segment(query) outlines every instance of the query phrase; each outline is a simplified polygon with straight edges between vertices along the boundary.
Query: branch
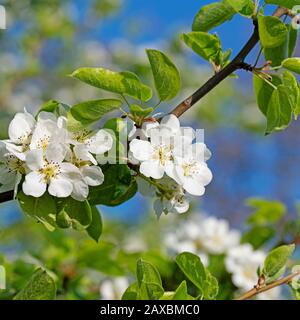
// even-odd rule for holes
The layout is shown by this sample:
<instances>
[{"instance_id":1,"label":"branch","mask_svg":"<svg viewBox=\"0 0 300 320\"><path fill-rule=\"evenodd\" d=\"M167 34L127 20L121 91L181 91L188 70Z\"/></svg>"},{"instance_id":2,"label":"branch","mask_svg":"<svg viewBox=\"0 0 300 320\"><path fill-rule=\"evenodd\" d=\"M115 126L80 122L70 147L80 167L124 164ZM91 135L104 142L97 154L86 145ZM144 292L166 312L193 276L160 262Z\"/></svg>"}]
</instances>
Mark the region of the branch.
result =
<instances>
[{"instance_id":1,"label":"branch","mask_svg":"<svg viewBox=\"0 0 300 320\"><path fill-rule=\"evenodd\" d=\"M207 94L221 82L234 72L239 69L243 69L247 71L252 71L248 64L243 61L254 48L259 41L259 37L257 21L253 20L255 27L252 35L248 41L242 49L237 55L226 67L209 79L206 83L190 96L180 103L171 113L178 117L188 110L202 98ZM288 9L282 7L278 7L276 11L272 15L279 18L284 15L289 13Z\"/></svg>"},{"instance_id":2,"label":"branch","mask_svg":"<svg viewBox=\"0 0 300 320\"><path fill-rule=\"evenodd\" d=\"M284 284L288 284L293 278L299 275L300 275L300 271L294 273L292 273L285 277L275 281L267 285L261 287L257 286L247 292L241 296L235 299L236 300L246 300L251 298L257 295L258 294L269 290Z\"/></svg>"}]
</instances>

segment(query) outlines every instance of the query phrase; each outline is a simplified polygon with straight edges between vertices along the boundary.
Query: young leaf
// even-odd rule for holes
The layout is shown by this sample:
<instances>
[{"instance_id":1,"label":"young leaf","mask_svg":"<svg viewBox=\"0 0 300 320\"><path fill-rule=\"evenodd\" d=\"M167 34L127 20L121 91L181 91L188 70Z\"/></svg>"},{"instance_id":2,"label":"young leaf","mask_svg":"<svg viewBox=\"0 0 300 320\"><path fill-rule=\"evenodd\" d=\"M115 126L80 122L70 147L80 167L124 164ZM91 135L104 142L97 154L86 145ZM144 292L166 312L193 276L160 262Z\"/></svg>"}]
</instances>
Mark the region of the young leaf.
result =
<instances>
[{"instance_id":1,"label":"young leaf","mask_svg":"<svg viewBox=\"0 0 300 320\"><path fill-rule=\"evenodd\" d=\"M190 281L198 288L203 292L203 284L206 278L206 272L204 267L199 257L191 253L186 252L179 254L176 258L176 262L179 267L181 270Z\"/></svg>"},{"instance_id":2,"label":"young leaf","mask_svg":"<svg viewBox=\"0 0 300 320\"><path fill-rule=\"evenodd\" d=\"M92 220L92 213L91 208L88 201L77 201L70 197L68 198L59 200L57 205L58 207L58 216L65 218L66 222L76 230L83 230L87 228L91 224Z\"/></svg>"},{"instance_id":3,"label":"young leaf","mask_svg":"<svg viewBox=\"0 0 300 320\"><path fill-rule=\"evenodd\" d=\"M267 115L268 107L274 88L269 84L261 78L254 74L253 79L253 85L257 103L259 107L259 108L264 115ZM272 83L276 86L282 83L280 78L277 76L273 76L272 79Z\"/></svg>"},{"instance_id":4,"label":"young leaf","mask_svg":"<svg viewBox=\"0 0 300 320\"><path fill-rule=\"evenodd\" d=\"M101 100L86 101L75 105L70 109L70 111L73 117L84 125L88 125L99 120L107 113L119 109L123 103L119 100L115 99L103 99Z\"/></svg>"},{"instance_id":5,"label":"young leaf","mask_svg":"<svg viewBox=\"0 0 300 320\"><path fill-rule=\"evenodd\" d=\"M155 84L159 97L161 101L165 101L173 99L177 94L180 89L181 84L180 75L176 67L167 56L163 53L159 51L151 49L146 50L151 67L154 79Z\"/></svg>"},{"instance_id":6,"label":"young leaf","mask_svg":"<svg viewBox=\"0 0 300 320\"><path fill-rule=\"evenodd\" d=\"M189 300L189 296L187 290L187 286L186 281L182 281L181 283L176 290L172 297L172 300Z\"/></svg>"},{"instance_id":7,"label":"young leaf","mask_svg":"<svg viewBox=\"0 0 300 320\"><path fill-rule=\"evenodd\" d=\"M56 286L54 281L52 277L43 269L39 268L33 274L28 282L25 286L14 298L14 300L54 300L56 296Z\"/></svg>"},{"instance_id":8,"label":"young leaf","mask_svg":"<svg viewBox=\"0 0 300 320\"><path fill-rule=\"evenodd\" d=\"M285 39L281 44L274 48L264 48L263 50L265 58L267 61L271 61L271 66L274 67L281 66L282 61L288 57L288 52L289 38L288 33L285 37Z\"/></svg>"},{"instance_id":9,"label":"young leaf","mask_svg":"<svg viewBox=\"0 0 300 320\"><path fill-rule=\"evenodd\" d=\"M222 2L217 2L206 5L202 7L195 17L193 22L192 29L194 31L202 31L206 32L232 18L236 12L232 6L224 1L220 1Z\"/></svg>"},{"instance_id":10,"label":"young leaf","mask_svg":"<svg viewBox=\"0 0 300 320\"><path fill-rule=\"evenodd\" d=\"M300 74L300 58L296 57L292 58L289 58L285 59L282 63L282 67L284 67L284 68L294 72L298 74Z\"/></svg>"},{"instance_id":11,"label":"young leaf","mask_svg":"<svg viewBox=\"0 0 300 320\"><path fill-rule=\"evenodd\" d=\"M252 16L254 13L255 6L252 0L226 0L226 4L227 3L233 7L236 12L242 14L240 15L248 16Z\"/></svg>"},{"instance_id":12,"label":"young leaf","mask_svg":"<svg viewBox=\"0 0 300 320\"><path fill-rule=\"evenodd\" d=\"M196 53L204 59L208 61L213 60L217 65L221 65L220 59L220 55L222 55L222 50L220 41L218 37L214 35L209 34L205 32L190 32L190 33L182 35L182 39L186 44L188 46Z\"/></svg>"},{"instance_id":13,"label":"young leaf","mask_svg":"<svg viewBox=\"0 0 300 320\"><path fill-rule=\"evenodd\" d=\"M86 230L89 236L95 240L97 243L102 233L102 221L101 214L98 209L97 207L93 206L91 207L92 215L92 221L91 223Z\"/></svg>"},{"instance_id":14,"label":"young leaf","mask_svg":"<svg viewBox=\"0 0 300 320\"><path fill-rule=\"evenodd\" d=\"M139 287L139 298L141 299L145 299L149 300L158 299L163 295L164 291L162 287L162 282L158 271L154 266L147 262L141 259L140 258L137 262L137 279Z\"/></svg>"},{"instance_id":15,"label":"young leaf","mask_svg":"<svg viewBox=\"0 0 300 320\"><path fill-rule=\"evenodd\" d=\"M137 300L138 293L139 289L138 283L136 282L135 282L129 286L126 290L122 296L121 300Z\"/></svg>"},{"instance_id":16,"label":"young leaf","mask_svg":"<svg viewBox=\"0 0 300 320\"><path fill-rule=\"evenodd\" d=\"M277 248L276 248L270 252L266 258L264 263L263 274L267 276L268 277L272 277L276 274L283 268L284 268L289 258L292 254L294 252L295 246L294 244L290 245L284 245Z\"/></svg>"},{"instance_id":17,"label":"young leaf","mask_svg":"<svg viewBox=\"0 0 300 320\"><path fill-rule=\"evenodd\" d=\"M79 80L95 87L103 89L115 93L127 95L142 101L148 101L152 96L152 89L142 83L138 77L134 73L126 71L124 72L116 72L109 70L101 68L79 68L72 73L71 76Z\"/></svg>"},{"instance_id":18,"label":"young leaf","mask_svg":"<svg viewBox=\"0 0 300 320\"><path fill-rule=\"evenodd\" d=\"M297 44L298 34L298 29L292 27L292 25L289 25L289 32L288 49L288 57L292 57L294 53Z\"/></svg>"},{"instance_id":19,"label":"young leaf","mask_svg":"<svg viewBox=\"0 0 300 320\"><path fill-rule=\"evenodd\" d=\"M267 116L267 125L266 134L268 134L275 130L282 130L286 128L289 124L291 120L293 107L291 103L289 95L290 93L287 87L283 85L279 85L276 90L273 91L268 107Z\"/></svg>"},{"instance_id":20,"label":"young leaf","mask_svg":"<svg viewBox=\"0 0 300 320\"><path fill-rule=\"evenodd\" d=\"M286 39L287 34L288 30L286 26L279 18L271 16L265 16L259 15L258 20L259 31L259 35L262 47L265 48L273 48L277 47L283 43Z\"/></svg>"},{"instance_id":21,"label":"young leaf","mask_svg":"<svg viewBox=\"0 0 300 320\"><path fill-rule=\"evenodd\" d=\"M17 196L20 206L23 212L32 217L43 224L49 231L53 231L57 227L56 220L56 212L57 214L56 202L53 197L46 193L42 196L38 198L25 195L23 192L19 192Z\"/></svg>"},{"instance_id":22,"label":"young leaf","mask_svg":"<svg viewBox=\"0 0 300 320\"><path fill-rule=\"evenodd\" d=\"M264 0L265 4L272 4L284 7L289 9L293 9L296 5L300 5L300 0Z\"/></svg>"}]
</instances>

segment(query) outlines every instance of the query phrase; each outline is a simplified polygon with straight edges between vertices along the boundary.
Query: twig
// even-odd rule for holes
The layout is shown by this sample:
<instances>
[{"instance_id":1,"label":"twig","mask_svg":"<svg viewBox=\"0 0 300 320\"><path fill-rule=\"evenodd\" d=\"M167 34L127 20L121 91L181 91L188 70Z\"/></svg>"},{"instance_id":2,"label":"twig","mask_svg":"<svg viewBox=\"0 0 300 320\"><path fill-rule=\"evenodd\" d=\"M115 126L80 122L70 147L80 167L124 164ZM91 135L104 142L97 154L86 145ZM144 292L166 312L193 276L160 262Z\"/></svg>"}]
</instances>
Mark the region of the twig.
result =
<instances>
[{"instance_id":1,"label":"twig","mask_svg":"<svg viewBox=\"0 0 300 320\"><path fill-rule=\"evenodd\" d=\"M261 287L255 287L244 294L235 299L236 300L246 300L251 298L261 293L269 290L284 284L288 284L292 279L298 275L300 275L300 271L297 272L293 273L292 273L287 276L273 282L269 284L265 285Z\"/></svg>"},{"instance_id":2,"label":"twig","mask_svg":"<svg viewBox=\"0 0 300 320\"><path fill-rule=\"evenodd\" d=\"M207 94L221 82L234 72L240 69L245 69L245 64L244 60L253 49L259 41L259 37L257 21L254 20L255 27L252 35L248 41L242 49L238 54L227 66L212 77L208 81L189 97L180 103L171 113L178 117L179 117L196 103ZM288 9L282 7L278 7L276 11L272 15L276 17L280 17L288 13ZM252 70L246 69L248 71Z\"/></svg>"}]
</instances>

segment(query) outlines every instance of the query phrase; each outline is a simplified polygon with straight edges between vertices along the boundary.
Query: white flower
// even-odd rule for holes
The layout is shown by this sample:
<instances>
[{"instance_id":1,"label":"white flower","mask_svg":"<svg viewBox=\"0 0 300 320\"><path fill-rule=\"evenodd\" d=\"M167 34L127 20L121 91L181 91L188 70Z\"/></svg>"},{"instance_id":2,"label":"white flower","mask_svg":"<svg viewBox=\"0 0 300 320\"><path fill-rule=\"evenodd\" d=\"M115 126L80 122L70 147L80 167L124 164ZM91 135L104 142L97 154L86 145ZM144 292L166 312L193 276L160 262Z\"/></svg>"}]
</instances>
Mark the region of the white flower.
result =
<instances>
[{"instance_id":1,"label":"white flower","mask_svg":"<svg viewBox=\"0 0 300 320\"><path fill-rule=\"evenodd\" d=\"M92 132L88 130L82 130L78 132L72 134L71 140L71 144L76 145L82 145L86 148L81 151L86 153L86 157L90 157L91 160L91 154L97 155L101 155L108 151L112 148L113 144L113 139L110 133L103 129L96 132ZM92 161L94 164L98 162Z\"/></svg>"},{"instance_id":2,"label":"white flower","mask_svg":"<svg viewBox=\"0 0 300 320\"><path fill-rule=\"evenodd\" d=\"M250 244L244 244L234 248L232 248L229 250L225 260L225 264L226 268L232 275L232 281L234 285L241 289L246 291L252 289L256 285L258 280L257 269L263 265L266 256L264 252L257 250L255 252Z\"/></svg>"},{"instance_id":3,"label":"white flower","mask_svg":"<svg viewBox=\"0 0 300 320\"><path fill-rule=\"evenodd\" d=\"M115 278L102 281L99 288L102 301L103 300L120 300L123 294L129 286L130 285L129 280L125 277L115 277Z\"/></svg>"},{"instance_id":4,"label":"white flower","mask_svg":"<svg viewBox=\"0 0 300 320\"><path fill-rule=\"evenodd\" d=\"M33 132L30 144L30 150L42 149L46 150L48 146L53 143L58 144L56 143L66 144L68 139L68 133L66 129L60 126L62 120L60 118L56 119L56 117L51 113L47 112L43 112L38 115L38 120L34 129Z\"/></svg>"},{"instance_id":5,"label":"white flower","mask_svg":"<svg viewBox=\"0 0 300 320\"><path fill-rule=\"evenodd\" d=\"M191 145L185 150L185 154L182 156L176 156L174 161L175 165L174 165L172 177L178 184L182 185L185 190L192 195L199 196L203 195L205 191L205 186L211 182L212 178L212 174L207 165L204 161L208 157L204 155L210 154L209 151L203 143L198 143ZM201 150L201 152L198 151Z\"/></svg>"},{"instance_id":6,"label":"white flower","mask_svg":"<svg viewBox=\"0 0 300 320\"><path fill-rule=\"evenodd\" d=\"M17 189L22 177L26 172L26 168L25 163L13 154L8 152L4 143L0 143L0 192L2 193L8 191L14 190L14 195L16 195Z\"/></svg>"},{"instance_id":7,"label":"white flower","mask_svg":"<svg viewBox=\"0 0 300 320\"><path fill-rule=\"evenodd\" d=\"M141 162L140 167L140 172L147 177L151 177L155 179L161 179L164 175L164 173L172 177L173 167L173 161L174 157L173 154L178 149L182 149L184 144L192 141L187 138L185 139L181 134L181 130L179 120L173 115L169 115L164 117L159 125L155 125L154 128L147 130L147 135L150 135L150 141L134 139L130 142L130 150L132 153L134 158Z\"/></svg>"},{"instance_id":8,"label":"white flower","mask_svg":"<svg viewBox=\"0 0 300 320\"><path fill-rule=\"evenodd\" d=\"M45 152L45 157L44 154L43 149L38 149L29 151L26 156L26 164L31 171L26 176L23 185L23 192L27 195L35 197L41 197L46 191L48 185L49 185L48 192L52 195L58 197L67 197L71 195L73 191L73 186L75 182L81 179L81 174L78 168L70 163L63 162L66 152L65 147L59 144L53 145L54 144L48 146Z\"/></svg>"},{"instance_id":9,"label":"white flower","mask_svg":"<svg viewBox=\"0 0 300 320\"><path fill-rule=\"evenodd\" d=\"M218 219L214 217L207 217L199 224L197 232L191 228L191 237L195 239L203 247L206 252L213 254L221 254L238 245L240 240L240 232L236 230L231 230L227 221L222 219Z\"/></svg>"},{"instance_id":10,"label":"white flower","mask_svg":"<svg viewBox=\"0 0 300 320\"><path fill-rule=\"evenodd\" d=\"M276 287L269 290L268 290L257 295L256 298L259 300L280 300L282 299L281 294L281 289L280 287Z\"/></svg>"},{"instance_id":11,"label":"white flower","mask_svg":"<svg viewBox=\"0 0 300 320\"><path fill-rule=\"evenodd\" d=\"M31 141L32 133L36 123L34 117L25 110L23 113L17 113L14 117L9 126L8 130L9 140L2 141L6 144L7 150L23 161L25 160L25 153L29 150L29 146Z\"/></svg>"},{"instance_id":12,"label":"white flower","mask_svg":"<svg viewBox=\"0 0 300 320\"><path fill-rule=\"evenodd\" d=\"M154 209L158 218L162 213L166 214L171 213L177 213L181 214L187 212L189 208L189 203L187 199L185 197L184 193L181 191L175 193L171 199L167 199L163 197L161 198L156 199L154 203Z\"/></svg>"}]
</instances>

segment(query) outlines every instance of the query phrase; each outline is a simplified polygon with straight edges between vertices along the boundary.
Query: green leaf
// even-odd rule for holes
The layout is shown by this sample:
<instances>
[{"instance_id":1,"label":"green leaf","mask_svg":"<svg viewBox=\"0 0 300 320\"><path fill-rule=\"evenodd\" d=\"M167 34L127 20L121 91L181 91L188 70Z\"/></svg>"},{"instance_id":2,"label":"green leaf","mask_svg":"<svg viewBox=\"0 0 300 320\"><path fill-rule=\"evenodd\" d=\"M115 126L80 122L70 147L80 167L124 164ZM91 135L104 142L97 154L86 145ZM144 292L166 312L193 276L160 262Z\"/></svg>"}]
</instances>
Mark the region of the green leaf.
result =
<instances>
[{"instance_id":1,"label":"green leaf","mask_svg":"<svg viewBox=\"0 0 300 320\"><path fill-rule=\"evenodd\" d=\"M259 15L258 17L259 35L262 47L265 48L273 48L277 47L283 43L284 42L285 42L288 31L287 27L286 26L279 18L271 16L265 16Z\"/></svg>"},{"instance_id":2,"label":"green leaf","mask_svg":"<svg viewBox=\"0 0 300 320\"><path fill-rule=\"evenodd\" d=\"M202 31L206 32L218 26L226 21L231 19L234 15L236 13L233 7L224 1L220 2L217 2L203 6L197 14L194 19L192 27L192 31Z\"/></svg>"},{"instance_id":3,"label":"green leaf","mask_svg":"<svg viewBox=\"0 0 300 320\"><path fill-rule=\"evenodd\" d=\"M275 130L282 130L286 128L289 124L291 122L293 106L291 103L289 95L290 93L288 88L283 85L279 85L276 90L273 91L268 107L267 116L267 125L266 134L268 134Z\"/></svg>"},{"instance_id":4,"label":"green leaf","mask_svg":"<svg viewBox=\"0 0 300 320\"><path fill-rule=\"evenodd\" d=\"M204 299L212 300L217 296L219 291L219 287L217 279L212 275L208 269L206 269L206 278L203 284L203 287Z\"/></svg>"},{"instance_id":5,"label":"green leaf","mask_svg":"<svg viewBox=\"0 0 300 320\"><path fill-rule=\"evenodd\" d=\"M134 282L128 287L122 296L122 300L137 300L138 295L139 287L137 282Z\"/></svg>"},{"instance_id":6,"label":"green leaf","mask_svg":"<svg viewBox=\"0 0 300 320\"><path fill-rule=\"evenodd\" d=\"M282 61L288 57L288 51L289 39L288 34L287 34L284 41L279 45L277 47L271 48L264 48L263 50L265 57L265 58L267 61L271 61L271 66L274 67L281 66Z\"/></svg>"},{"instance_id":7,"label":"green leaf","mask_svg":"<svg viewBox=\"0 0 300 320\"><path fill-rule=\"evenodd\" d=\"M203 292L203 284L206 279L206 272L204 267L199 257L193 254L188 252L186 252L179 254L176 258L176 262L179 267L181 270L190 281L198 288Z\"/></svg>"},{"instance_id":8,"label":"green leaf","mask_svg":"<svg viewBox=\"0 0 300 320\"><path fill-rule=\"evenodd\" d=\"M109 206L117 206L133 197L137 191L137 186L136 182L134 178L131 174L130 170L126 164L105 165L102 169L105 177L104 183L99 186L90 188L89 201L91 205L96 205L101 204Z\"/></svg>"},{"instance_id":9,"label":"green leaf","mask_svg":"<svg viewBox=\"0 0 300 320\"><path fill-rule=\"evenodd\" d=\"M119 109L123 103L119 100L115 99L103 99L101 100L86 101L75 105L69 110L74 118L75 119L80 122L84 125L88 125L101 119L106 113Z\"/></svg>"},{"instance_id":10,"label":"green leaf","mask_svg":"<svg viewBox=\"0 0 300 320\"><path fill-rule=\"evenodd\" d=\"M290 257L293 253L295 248L294 244L290 245L284 245L277 248L276 248L270 252L266 258L264 263L263 274L267 276L268 277L272 277L279 272L283 268L284 268Z\"/></svg>"},{"instance_id":11,"label":"green leaf","mask_svg":"<svg viewBox=\"0 0 300 320\"><path fill-rule=\"evenodd\" d=\"M163 53L157 50L148 49L146 50L151 67L152 71L157 92L161 101L167 101L172 99L176 96L180 89L181 84L180 75L176 67L170 59Z\"/></svg>"},{"instance_id":12,"label":"green leaf","mask_svg":"<svg viewBox=\"0 0 300 320\"><path fill-rule=\"evenodd\" d=\"M147 262L141 259L137 260L137 278L139 289L139 299L156 300L160 298L164 293L160 276L158 270L154 266Z\"/></svg>"},{"instance_id":13,"label":"green leaf","mask_svg":"<svg viewBox=\"0 0 300 320\"><path fill-rule=\"evenodd\" d=\"M23 212L40 222L49 230L52 231L57 227L56 222L56 215L57 211L55 199L47 193L42 196L38 198L25 195L21 190L17 196L18 201Z\"/></svg>"},{"instance_id":14,"label":"green leaf","mask_svg":"<svg viewBox=\"0 0 300 320\"><path fill-rule=\"evenodd\" d=\"M148 108L142 108L141 106L134 104L130 106L130 111L131 115L135 118L139 118L143 119L152 113L154 109L150 107Z\"/></svg>"},{"instance_id":15,"label":"green leaf","mask_svg":"<svg viewBox=\"0 0 300 320\"><path fill-rule=\"evenodd\" d=\"M103 229L102 222L101 214L99 211L97 207L93 206L91 207L92 215L92 221L91 223L86 230L87 230L88 235L92 238L97 242L98 242L100 237L102 233L102 227Z\"/></svg>"},{"instance_id":16,"label":"green leaf","mask_svg":"<svg viewBox=\"0 0 300 320\"><path fill-rule=\"evenodd\" d=\"M272 4L284 7L289 9L293 9L296 5L300 5L300 0L264 0L265 4Z\"/></svg>"},{"instance_id":17,"label":"green leaf","mask_svg":"<svg viewBox=\"0 0 300 320\"><path fill-rule=\"evenodd\" d=\"M298 29L294 28L290 25L289 26L289 32L288 49L288 57L292 57L294 53L297 44L298 34Z\"/></svg>"},{"instance_id":18,"label":"green leaf","mask_svg":"<svg viewBox=\"0 0 300 320\"><path fill-rule=\"evenodd\" d=\"M220 55L222 55L222 51L221 44L219 39L216 35L212 35L204 32L189 32L191 33L181 35L183 40L190 48L204 59L208 61L213 61L218 63L215 64L220 65Z\"/></svg>"},{"instance_id":19,"label":"green leaf","mask_svg":"<svg viewBox=\"0 0 300 320\"><path fill-rule=\"evenodd\" d=\"M62 219L63 216L65 221L61 226L67 225L71 226L76 230L83 230L87 228L91 224L92 220L92 211L88 201L77 201L70 197L63 199L59 199L57 204L58 208L58 215Z\"/></svg>"},{"instance_id":20,"label":"green leaf","mask_svg":"<svg viewBox=\"0 0 300 320\"><path fill-rule=\"evenodd\" d=\"M176 290L171 300L189 300L190 298L187 291L187 286L186 281L182 281L181 283Z\"/></svg>"},{"instance_id":21,"label":"green leaf","mask_svg":"<svg viewBox=\"0 0 300 320\"><path fill-rule=\"evenodd\" d=\"M292 58L289 58L285 59L282 63L282 67L284 67L284 68L294 72L298 74L300 74L300 58L296 57Z\"/></svg>"},{"instance_id":22,"label":"green leaf","mask_svg":"<svg viewBox=\"0 0 300 320\"><path fill-rule=\"evenodd\" d=\"M152 96L152 90L148 86L144 85L134 73L126 71L124 72L116 72L109 70L101 68L80 68L73 72L71 76L79 80L95 87L103 89L115 93L127 95L142 101L148 101Z\"/></svg>"},{"instance_id":23,"label":"green leaf","mask_svg":"<svg viewBox=\"0 0 300 320\"><path fill-rule=\"evenodd\" d=\"M253 79L253 85L257 103L259 107L259 108L264 115L267 115L268 107L274 88L269 84L261 78L254 74ZM282 83L281 79L277 76L273 76L272 83L276 86Z\"/></svg>"},{"instance_id":24,"label":"green leaf","mask_svg":"<svg viewBox=\"0 0 300 320\"><path fill-rule=\"evenodd\" d=\"M43 269L39 268L34 273L28 282L25 286L14 298L14 300L54 300L56 296L56 286L54 281L52 277Z\"/></svg>"},{"instance_id":25,"label":"green leaf","mask_svg":"<svg viewBox=\"0 0 300 320\"><path fill-rule=\"evenodd\" d=\"M55 113L58 108L59 108L60 104L58 101L54 100L50 100L48 101L41 106L38 112L38 114L41 112L48 112Z\"/></svg>"},{"instance_id":26,"label":"green leaf","mask_svg":"<svg viewBox=\"0 0 300 320\"><path fill-rule=\"evenodd\" d=\"M253 226L262 226L275 223L279 221L286 213L286 209L285 205L278 201L269 201L262 199L256 198L252 198L247 200L247 204L255 209L254 213L249 216L247 220L247 223Z\"/></svg>"},{"instance_id":27,"label":"green leaf","mask_svg":"<svg viewBox=\"0 0 300 320\"><path fill-rule=\"evenodd\" d=\"M252 16L254 13L255 8L254 4L252 0L226 0L225 2L232 6L235 11L245 16Z\"/></svg>"}]
</instances>

